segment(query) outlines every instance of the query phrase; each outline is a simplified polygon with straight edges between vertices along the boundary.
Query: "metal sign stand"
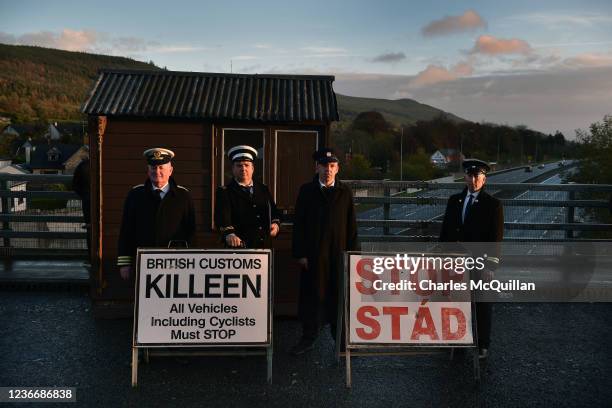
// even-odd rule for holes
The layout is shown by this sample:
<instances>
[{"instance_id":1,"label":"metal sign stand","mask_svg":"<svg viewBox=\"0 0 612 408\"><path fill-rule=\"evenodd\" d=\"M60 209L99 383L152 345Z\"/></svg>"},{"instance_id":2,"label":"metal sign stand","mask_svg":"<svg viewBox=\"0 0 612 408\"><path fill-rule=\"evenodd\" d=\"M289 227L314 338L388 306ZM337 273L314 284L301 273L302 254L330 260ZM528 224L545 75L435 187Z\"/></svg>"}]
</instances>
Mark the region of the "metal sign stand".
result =
<instances>
[{"instance_id":1,"label":"metal sign stand","mask_svg":"<svg viewBox=\"0 0 612 408\"><path fill-rule=\"evenodd\" d=\"M175 357L186 356L190 357L197 356L260 356L265 355L267 362L267 380L268 384L272 384L272 373L273 351L273 346L271 345L266 347L262 351L257 350L249 351L244 350L240 351L226 351L222 350L206 351L180 351L176 350L153 351L149 348L144 348L132 347L132 379L131 381L132 387L137 387L138 367L139 363L138 359L139 349L144 350L144 362L149 363L149 356L164 357Z\"/></svg>"},{"instance_id":2,"label":"metal sign stand","mask_svg":"<svg viewBox=\"0 0 612 408\"><path fill-rule=\"evenodd\" d=\"M415 346L411 345L405 345L397 347L382 345L361 346L349 344L349 336L350 330L349 319L345 319L349 311L349 296L347 296L349 289L350 280L348 276L349 263L348 258L350 254L354 254L354 252L344 254L344 272L342 275L343 282L339 285L339 297L338 308L337 327L343 327L345 335L345 353L340 352L340 347L336 347L336 360L338 364L343 354L345 358L346 378L346 388L352 388L351 361L351 356L410 356L428 354L439 354L444 352L450 348L450 359L454 359L454 348L469 348L474 350L473 356L474 374L474 378L478 383L480 380L480 365L478 353L478 344L477 321L474 296L471 292L471 300L473 344L457 346L455 345L438 345L427 347L420 345ZM341 330L337 330L336 337L336 345L339 345L341 340ZM426 348L432 351L416 350L414 348ZM354 350L366 349L371 351L355 351Z\"/></svg>"},{"instance_id":3,"label":"metal sign stand","mask_svg":"<svg viewBox=\"0 0 612 408\"><path fill-rule=\"evenodd\" d=\"M192 348L205 347L211 349L210 351L191 350L187 351L180 350L183 346L170 346L166 345L158 347L150 347L136 346L136 333L134 332L132 349L131 364L131 384L134 389L138 384L139 350L142 349L144 356L144 362L148 363L151 356L169 356L173 357L182 356L260 356L265 355L267 362L267 383L272 385L273 353L273 332L272 327L273 305L273 250L270 250L269 261L269 269L268 280L269 284L268 299L268 316L270 323L268 326L268 338L271 344L264 346L227 346L224 348L200 344L196 344L185 346ZM136 311L138 299L138 287L136 284L134 323L135 326L137 317ZM139 253L136 271L136 281L138 282L140 271L140 255ZM232 350L227 347L246 347L261 350ZM232 250L216 250L214 252L238 253Z\"/></svg>"}]
</instances>

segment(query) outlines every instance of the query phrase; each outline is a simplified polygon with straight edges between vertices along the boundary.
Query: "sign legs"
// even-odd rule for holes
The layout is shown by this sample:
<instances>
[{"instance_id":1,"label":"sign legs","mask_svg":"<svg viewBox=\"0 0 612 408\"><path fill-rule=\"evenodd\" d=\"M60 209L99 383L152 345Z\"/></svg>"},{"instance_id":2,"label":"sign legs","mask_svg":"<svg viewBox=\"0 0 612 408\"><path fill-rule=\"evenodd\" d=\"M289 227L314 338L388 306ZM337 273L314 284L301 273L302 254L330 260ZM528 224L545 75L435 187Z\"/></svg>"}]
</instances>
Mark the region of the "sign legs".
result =
<instances>
[{"instance_id":1,"label":"sign legs","mask_svg":"<svg viewBox=\"0 0 612 408\"><path fill-rule=\"evenodd\" d=\"M132 347L132 361L131 365L132 371L131 383L134 388L137 386L138 360L138 348L134 347Z\"/></svg>"},{"instance_id":2,"label":"sign legs","mask_svg":"<svg viewBox=\"0 0 612 408\"><path fill-rule=\"evenodd\" d=\"M273 357L273 348L274 347L270 346L266 348L267 360L267 380L268 384L272 384L272 377Z\"/></svg>"}]
</instances>

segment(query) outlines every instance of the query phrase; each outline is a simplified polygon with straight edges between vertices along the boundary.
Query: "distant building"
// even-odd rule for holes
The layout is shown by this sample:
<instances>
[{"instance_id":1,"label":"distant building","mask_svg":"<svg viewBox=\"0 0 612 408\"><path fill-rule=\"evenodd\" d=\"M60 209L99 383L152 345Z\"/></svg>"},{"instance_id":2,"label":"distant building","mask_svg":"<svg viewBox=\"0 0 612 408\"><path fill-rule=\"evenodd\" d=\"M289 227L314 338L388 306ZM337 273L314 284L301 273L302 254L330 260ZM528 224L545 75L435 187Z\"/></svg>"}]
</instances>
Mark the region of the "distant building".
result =
<instances>
[{"instance_id":1,"label":"distant building","mask_svg":"<svg viewBox=\"0 0 612 408\"><path fill-rule=\"evenodd\" d=\"M87 148L83 146L55 143L44 143L33 145L27 141L23 146L25 152L26 162L24 167L28 169L35 174L72 174L77 165L87 154Z\"/></svg>"},{"instance_id":2,"label":"distant building","mask_svg":"<svg viewBox=\"0 0 612 408\"><path fill-rule=\"evenodd\" d=\"M58 141L61 137L62 136L60 132L57 128L57 122L48 125L46 133L44 134L44 138L45 138L52 141Z\"/></svg>"},{"instance_id":3,"label":"distant building","mask_svg":"<svg viewBox=\"0 0 612 408\"><path fill-rule=\"evenodd\" d=\"M23 124L19 125L15 124L8 124L2 131L2 135L12 135L20 137L24 137L31 136L35 134L36 128L34 125Z\"/></svg>"},{"instance_id":4,"label":"distant building","mask_svg":"<svg viewBox=\"0 0 612 408\"><path fill-rule=\"evenodd\" d=\"M9 160L9 165L4 165L7 161L3 159L0 159L0 174L29 174L29 172L18 165L11 165ZM27 208L26 197L15 197L11 199L10 206L11 207L10 211L13 212L25 211ZM7 187L12 191L26 191L27 182L23 181L7 181ZM2 212L3 206L3 200L0 200L0 212Z\"/></svg>"},{"instance_id":5,"label":"distant building","mask_svg":"<svg viewBox=\"0 0 612 408\"><path fill-rule=\"evenodd\" d=\"M431 155L430 159L433 165L439 167L444 167L447 163L445 156L442 154L440 150L438 150L433 154Z\"/></svg>"},{"instance_id":6,"label":"distant building","mask_svg":"<svg viewBox=\"0 0 612 408\"><path fill-rule=\"evenodd\" d=\"M463 159L463 155L455 149L447 148L443 148L445 149L440 149L433 153L430 158L431 162L436 166L440 167L444 167L452 163L458 163Z\"/></svg>"}]
</instances>

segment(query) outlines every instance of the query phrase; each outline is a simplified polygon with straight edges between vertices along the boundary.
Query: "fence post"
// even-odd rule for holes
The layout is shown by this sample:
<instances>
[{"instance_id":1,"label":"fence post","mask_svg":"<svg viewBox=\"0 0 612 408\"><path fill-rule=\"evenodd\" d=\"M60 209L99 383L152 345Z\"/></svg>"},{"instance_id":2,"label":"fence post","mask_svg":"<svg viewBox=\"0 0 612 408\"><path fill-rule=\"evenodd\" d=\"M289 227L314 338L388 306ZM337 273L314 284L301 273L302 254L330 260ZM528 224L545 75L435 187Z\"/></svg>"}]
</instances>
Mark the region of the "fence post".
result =
<instances>
[{"instance_id":1,"label":"fence post","mask_svg":"<svg viewBox=\"0 0 612 408\"><path fill-rule=\"evenodd\" d=\"M1 203L2 207L1 212L3 215L10 214L11 208L11 197L2 197ZM8 184L10 183L6 180L0 180L0 191L9 191ZM10 230L10 224L8 220L4 220L2 223L2 231L6 231ZM3 246L8 249L11 245L10 242L10 238L4 236L3 241Z\"/></svg>"},{"instance_id":2,"label":"fence post","mask_svg":"<svg viewBox=\"0 0 612 408\"><path fill-rule=\"evenodd\" d=\"M566 218L566 223L571 224L575 222L575 207L570 205L571 206L568 206ZM574 238L573 230L569 229L570 230L566 230L565 237L566 239L570 239ZM568 200L574 200L575 198L575 191L570 191L569 193Z\"/></svg>"},{"instance_id":3,"label":"fence post","mask_svg":"<svg viewBox=\"0 0 612 408\"><path fill-rule=\"evenodd\" d=\"M390 204L389 202L385 202L383 206L383 220L389 220L390 218ZM390 189L387 185L384 188L384 198L389 199L391 195L390 193ZM383 235L389 235L389 227L390 226L386 225L383 228Z\"/></svg>"}]
</instances>

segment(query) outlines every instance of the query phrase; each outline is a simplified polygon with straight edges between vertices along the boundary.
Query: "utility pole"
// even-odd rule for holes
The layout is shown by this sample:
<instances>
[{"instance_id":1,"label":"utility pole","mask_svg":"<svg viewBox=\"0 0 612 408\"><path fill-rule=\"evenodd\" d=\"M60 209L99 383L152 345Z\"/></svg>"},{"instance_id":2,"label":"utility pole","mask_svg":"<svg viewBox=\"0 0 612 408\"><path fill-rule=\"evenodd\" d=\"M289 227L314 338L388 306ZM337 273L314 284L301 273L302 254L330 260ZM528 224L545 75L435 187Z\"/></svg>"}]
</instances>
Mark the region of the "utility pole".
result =
<instances>
[{"instance_id":1,"label":"utility pole","mask_svg":"<svg viewBox=\"0 0 612 408\"><path fill-rule=\"evenodd\" d=\"M400 181L403 181L403 125L401 128L400 148Z\"/></svg>"},{"instance_id":2,"label":"utility pole","mask_svg":"<svg viewBox=\"0 0 612 408\"><path fill-rule=\"evenodd\" d=\"M498 132L497 145L497 165L499 169L500 161L500 142L501 134L502 133Z\"/></svg>"}]
</instances>

